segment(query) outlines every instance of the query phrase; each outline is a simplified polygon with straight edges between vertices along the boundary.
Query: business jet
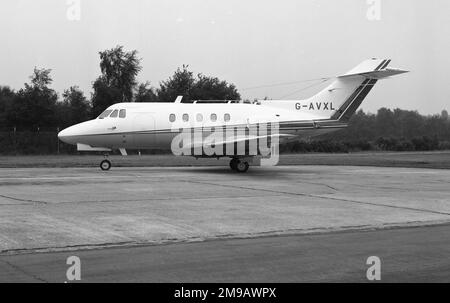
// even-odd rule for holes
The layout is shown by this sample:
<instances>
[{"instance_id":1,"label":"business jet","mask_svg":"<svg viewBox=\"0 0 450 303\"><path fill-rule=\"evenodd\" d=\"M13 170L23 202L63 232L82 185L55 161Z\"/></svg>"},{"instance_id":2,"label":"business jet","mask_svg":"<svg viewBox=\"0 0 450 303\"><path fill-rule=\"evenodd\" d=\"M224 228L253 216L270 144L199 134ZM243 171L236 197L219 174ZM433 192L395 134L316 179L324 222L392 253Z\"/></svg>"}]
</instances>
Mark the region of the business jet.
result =
<instances>
[{"instance_id":1,"label":"business jet","mask_svg":"<svg viewBox=\"0 0 450 303\"><path fill-rule=\"evenodd\" d=\"M100 164L101 170L110 170L111 164L107 157L108 153L118 149L122 155L127 155L127 150L164 149L172 148L181 146L181 152L176 155L190 155L197 158L206 157L230 157L230 167L237 172L246 172L255 157L261 156L260 152L249 151L252 142L264 140L280 143L312 137L339 130L348 126L349 120L378 81L407 71L388 67L391 61L387 59L370 59L363 62L345 74L335 77L330 85L310 98L303 100L260 100L250 103L238 101L196 101L185 104L180 96L173 102L143 103L118 103L109 107L95 119L69 127L58 134L59 139L66 143L76 145L79 151L96 151L105 153L105 158ZM276 131L258 131L264 125L276 125ZM237 153L236 145L245 143L246 148ZM211 141L212 134L225 129L230 131L220 132L220 139L216 135ZM181 134L189 134L189 140L182 139L177 141ZM212 148L216 151L207 153ZM201 152L192 153L194 149ZM256 132L248 131L255 128ZM241 128L242 132L236 131ZM192 136L193 131L197 134Z\"/></svg>"}]
</instances>

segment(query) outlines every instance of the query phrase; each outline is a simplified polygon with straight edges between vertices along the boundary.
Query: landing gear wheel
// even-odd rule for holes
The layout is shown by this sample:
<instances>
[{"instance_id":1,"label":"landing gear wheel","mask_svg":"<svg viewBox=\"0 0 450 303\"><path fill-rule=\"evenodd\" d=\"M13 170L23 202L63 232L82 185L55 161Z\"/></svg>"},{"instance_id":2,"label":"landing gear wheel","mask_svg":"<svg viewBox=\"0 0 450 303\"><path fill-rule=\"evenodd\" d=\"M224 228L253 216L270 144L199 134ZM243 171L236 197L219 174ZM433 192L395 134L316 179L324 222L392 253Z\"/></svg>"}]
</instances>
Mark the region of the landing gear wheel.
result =
<instances>
[{"instance_id":1,"label":"landing gear wheel","mask_svg":"<svg viewBox=\"0 0 450 303\"><path fill-rule=\"evenodd\" d=\"M244 173L248 171L249 167L249 166L248 162L240 161L239 160L236 166L236 171L240 173Z\"/></svg>"},{"instance_id":2,"label":"landing gear wheel","mask_svg":"<svg viewBox=\"0 0 450 303\"><path fill-rule=\"evenodd\" d=\"M106 171L110 170L111 166L111 162L108 160L103 160L100 164L100 166L101 170Z\"/></svg>"},{"instance_id":3,"label":"landing gear wheel","mask_svg":"<svg viewBox=\"0 0 450 303\"><path fill-rule=\"evenodd\" d=\"M233 170L237 170L237 165L239 161L238 159L234 158L230 161L230 168Z\"/></svg>"}]
</instances>

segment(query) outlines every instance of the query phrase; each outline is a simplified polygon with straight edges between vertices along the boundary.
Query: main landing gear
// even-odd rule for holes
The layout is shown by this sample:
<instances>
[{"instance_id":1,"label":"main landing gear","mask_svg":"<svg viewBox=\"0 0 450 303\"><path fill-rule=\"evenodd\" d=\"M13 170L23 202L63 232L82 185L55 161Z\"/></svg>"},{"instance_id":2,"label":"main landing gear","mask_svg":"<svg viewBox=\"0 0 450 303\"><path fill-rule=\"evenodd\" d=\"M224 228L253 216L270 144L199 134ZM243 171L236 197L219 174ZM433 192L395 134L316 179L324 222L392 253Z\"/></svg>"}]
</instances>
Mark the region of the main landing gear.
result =
<instances>
[{"instance_id":1,"label":"main landing gear","mask_svg":"<svg viewBox=\"0 0 450 303\"><path fill-rule=\"evenodd\" d=\"M248 171L249 167L249 163L246 159L232 158L230 162L230 167L232 170L240 173L244 173ZM100 167L102 171L108 171L111 169L112 165L111 161L107 160L108 155L105 155L105 159L100 163Z\"/></svg>"},{"instance_id":2,"label":"main landing gear","mask_svg":"<svg viewBox=\"0 0 450 303\"><path fill-rule=\"evenodd\" d=\"M112 166L111 162L107 159L107 155L105 155L105 158L102 162L101 160L100 166L101 170L106 171L110 170L111 166Z\"/></svg>"},{"instance_id":3,"label":"main landing gear","mask_svg":"<svg viewBox=\"0 0 450 303\"><path fill-rule=\"evenodd\" d=\"M249 163L247 161L238 159L239 158L232 158L230 162L230 167L231 169L240 173L244 173L248 171L249 167Z\"/></svg>"}]
</instances>

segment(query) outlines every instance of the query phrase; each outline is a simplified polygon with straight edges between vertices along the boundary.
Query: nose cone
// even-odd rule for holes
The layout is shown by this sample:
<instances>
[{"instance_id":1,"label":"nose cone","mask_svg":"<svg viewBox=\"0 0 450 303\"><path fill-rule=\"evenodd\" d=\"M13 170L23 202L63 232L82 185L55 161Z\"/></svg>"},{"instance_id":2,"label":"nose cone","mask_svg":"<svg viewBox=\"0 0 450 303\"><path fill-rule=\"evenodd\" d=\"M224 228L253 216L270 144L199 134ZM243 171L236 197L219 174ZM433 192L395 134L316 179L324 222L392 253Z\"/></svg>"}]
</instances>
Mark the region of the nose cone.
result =
<instances>
[{"instance_id":1,"label":"nose cone","mask_svg":"<svg viewBox=\"0 0 450 303\"><path fill-rule=\"evenodd\" d=\"M75 145L79 143L90 144L87 142L91 135L98 133L98 124L96 120L90 120L92 121L87 121L70 127L63 130L58 134L58 138L62 141L66 143Z\"/></svg>"},{"instance_id":2,"label":"nose cone","mask_svg":"<svg viewBox=\"0 0 450 303\"><path fill-rule=\"evenodd\" d=\"M96 128L96 124L95 120L90 120L92 121L88 121L78 124L74 125L65 129L61 131L58 135L59 140L63 141L64 143L76 145L78 143L83 143L83 141L86 137L94 132Z\"/></svg>"},{"instance_id":3,"label":"nose cone","mask_svg":"<svg viewBox=\"0 0 450 303\"><path fill-rule=\"evenodd\" d=\"M65 143L69 144L73 144L73 145L77 144L76 139L79 134L77 130L77 125L76 125L65 129L58 133L58 138Z\"/></svg>"}]
</instances>

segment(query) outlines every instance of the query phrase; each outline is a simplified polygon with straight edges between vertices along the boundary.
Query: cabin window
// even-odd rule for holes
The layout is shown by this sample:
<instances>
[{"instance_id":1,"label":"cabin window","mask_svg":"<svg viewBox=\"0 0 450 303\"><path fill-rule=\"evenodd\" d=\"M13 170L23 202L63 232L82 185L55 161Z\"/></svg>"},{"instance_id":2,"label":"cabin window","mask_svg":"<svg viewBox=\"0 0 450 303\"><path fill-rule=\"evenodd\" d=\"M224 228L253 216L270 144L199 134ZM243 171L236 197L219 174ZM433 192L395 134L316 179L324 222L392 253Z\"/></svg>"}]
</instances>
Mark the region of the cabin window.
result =
<instances>
[{"instance_id":1,"label":"cabin window","mask_svg":"<svg viewBox=\"0 0 450 303\"><path fill-rule=\"evenodd\" d=\"M174 114L170 114L169 119L170 122L175 122L176 119L176 115Z\"/></svg>"},{"instance_id":2,"label":"cabin window","mask_svg":"<svg viewBox=\"0 0 450 303\"><path fill-rule=\"evenodd\" d=\"M212 122L218 121L217 120L217 115L215 114L211 114L210 118Z\"/></svg>"},{"instance_id":3,"label":"cabin window","mask_svg":"<svg viewBox=\"0 0 450 303\"><path fill-rule=\"evenodd\" d=\"M119 112L117 109L113 111L110 116L112 118L117 118L118 116L118 112Z\"/></svg>"},{"instance_id":4,"label":"cabin window","mask_svg":"<svg viewBox=\"0 0 450 303\"><path fill-rule=\"evenodd\" d=\"M202 122L203 120L203 115L200 113L198 113L196 117L197 122Z\"/></svg>"},{"instance_id":5,"label":"cabin window","mask_svg":"<svg viewBox=\"0 0 450 303\"><path fill-rule=\"evenodd\" d=\"M184 122L188 122L189 120L189 115L187 114L183 114L182 118Z\"/></svg>"},{"instance_id":6,"label":"cabin window","mask_svg":"<svg viewBox=\"0 0 450 303\"><path fill-rule=\"evenodd\" d=\"M125 118L126 116L126 110L125 109L121 109L119 112L119 118Z\"/></svg>"},{"instance_id":7,"label":"cabin window","mask_svg":"<svg viewBox=\"0 0 450 303\"><path fill-rule=\"evenodd\" d=\"M101 114L100 114L98 118L101 119L103 119L109 116L112 111L113 110L106 110Z\"/></svg>"},{"instance_id":8,"label":"cabin window","mask_svg":"<svg viewBox=\"0 0 450 303\"><path fill-rule=\"evenodd\" d=\"M225 122L229 122L231 119L230 114L226 113L224 116L224 120Z\"/></svg>"}]
</instances>

